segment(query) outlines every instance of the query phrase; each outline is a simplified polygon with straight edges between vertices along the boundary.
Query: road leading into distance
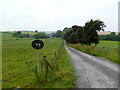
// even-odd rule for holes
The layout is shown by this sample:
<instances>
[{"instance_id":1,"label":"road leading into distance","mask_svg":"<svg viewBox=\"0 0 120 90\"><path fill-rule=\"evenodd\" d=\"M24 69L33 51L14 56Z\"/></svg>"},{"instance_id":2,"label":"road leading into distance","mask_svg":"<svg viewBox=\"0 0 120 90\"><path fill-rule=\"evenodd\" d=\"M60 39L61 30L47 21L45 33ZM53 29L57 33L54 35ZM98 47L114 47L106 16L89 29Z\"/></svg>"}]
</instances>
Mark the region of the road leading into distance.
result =
<instances>
[{"instance_id":1,"label":"road leading into distance","mask_svg":"<svg viewBox=\"0 0 120 90\"><path fill-rule=\"evenodd\" d=\"M65 47L72 61L73 66L75 70L76 82L76 86L74 87L79 88L118 88L118 64L112 63L112 62L105 59L99 57L95 57L79 51L70 47L65 44Z\"/></svg>"}]
</instances>

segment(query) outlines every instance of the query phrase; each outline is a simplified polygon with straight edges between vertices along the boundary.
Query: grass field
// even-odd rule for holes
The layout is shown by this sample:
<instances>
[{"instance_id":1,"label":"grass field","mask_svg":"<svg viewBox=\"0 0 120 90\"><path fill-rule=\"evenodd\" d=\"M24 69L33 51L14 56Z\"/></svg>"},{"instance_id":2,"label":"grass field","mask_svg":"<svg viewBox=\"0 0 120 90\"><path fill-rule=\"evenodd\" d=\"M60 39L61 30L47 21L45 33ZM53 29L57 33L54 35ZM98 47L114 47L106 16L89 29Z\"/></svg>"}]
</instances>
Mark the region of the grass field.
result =
<instances>
[{"instance_id":1,"label":"grass field","mask_svg":"<svg viewBox=\"0 0 120 90\"><path fill-rule=\"evenodd\" d=\"M107 59L113 62L118 63L120 64L120 60L119 62L118 57L120 55L120 51L118 47L118 41L100 41L100 43L96 46L92 45L94 46L81 46L80 44L76 44L74 45L70 44L70 46L74 48L89 54L95 56L102 57Z\"/></svg>"},{"instance_id":2,"label":"grass field","mask_svg":"<svg viewBox=\"0 0 120 90\"><path fill-rule=\"evenodd\" d=\"M74 74L73 76L74 71L67 53L64 48L63 44L63 40L59 38L56 38L42 39L45 45L43 48L44 49L39 50L40 54L39 58L42 59L45 54L47 56L47 60L52 64L52 59L53 61L55 57L54 52L59 53L58 63L58 70L54 70L54 75L47 78L44 82L40 83L37 77L35 69L36 63L36 50L31 47L31 43L34 39L33 38L25 39L20 39L16 40L13 36L12 38L12 34L7 33L3 33L2 40L3 40L2 45L2 87L5 88L14 88L19 86L22 88L72 88L74 85Z\"/></svg>"},{"instance_id":3,"label":"grass field","mask_svg":"<svg viewBox=\"0 0 120 90\"><path fill-rule=\"evenodd\" d=\"M101 47L114 48L115 50L115 47L118 51L118 41L99 41L101 42L97 45Z\"/></svg>"},{"instance_id":4,"label":"grass field","mask_svg":"<svg viewBox=\"0 0 120 90\"><path fill-rule=\"evenodd\" d=\"M2 87L2 33L0 33L0 90Z\"/></svg>"}]
</instances>

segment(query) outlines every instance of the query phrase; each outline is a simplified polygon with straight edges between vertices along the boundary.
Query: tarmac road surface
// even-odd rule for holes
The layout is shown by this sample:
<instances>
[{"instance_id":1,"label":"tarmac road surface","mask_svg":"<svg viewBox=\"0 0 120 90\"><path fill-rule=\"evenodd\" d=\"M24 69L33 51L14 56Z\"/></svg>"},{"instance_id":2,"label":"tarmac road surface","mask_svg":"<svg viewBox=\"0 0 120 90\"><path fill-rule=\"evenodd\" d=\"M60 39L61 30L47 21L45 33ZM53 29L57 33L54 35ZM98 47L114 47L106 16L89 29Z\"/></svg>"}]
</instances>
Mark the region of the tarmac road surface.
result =
<instances>
[{"instance_id":1,"label":"tarmac road surface","mask_svg":"<svg viewBox=\"0 0 120 90\"><path fill-rule=\"evenodd\" d=\"M74 87L79 88L118 88L118 64L112 63L112 62L102 58L89 55L85 53L79 51L70 47L65 44L66 51L67 51L72 61L73 66L75 70L76 82L76 86Z\"/></svg>"}]
</instances>

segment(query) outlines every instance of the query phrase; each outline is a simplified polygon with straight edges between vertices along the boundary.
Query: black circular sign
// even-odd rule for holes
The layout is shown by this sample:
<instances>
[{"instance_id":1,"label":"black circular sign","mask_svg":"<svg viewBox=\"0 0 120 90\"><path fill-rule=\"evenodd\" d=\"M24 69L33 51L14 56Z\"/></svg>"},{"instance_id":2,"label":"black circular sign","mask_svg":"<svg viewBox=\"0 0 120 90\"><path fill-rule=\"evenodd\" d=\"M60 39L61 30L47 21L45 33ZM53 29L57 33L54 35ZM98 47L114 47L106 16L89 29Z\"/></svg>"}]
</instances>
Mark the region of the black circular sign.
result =
<instances>
[{"instance_id":1,"label":"black circular sign","mask_svg":"<svg viewBox=\"0 0 120 90\"><path fill-rule=\"evenodd\" d=\"M43 48L44 44L43 41L39 40L34 40L31 44L33 48L38 49L39 49Z\"/></svg>"}]
</instances>

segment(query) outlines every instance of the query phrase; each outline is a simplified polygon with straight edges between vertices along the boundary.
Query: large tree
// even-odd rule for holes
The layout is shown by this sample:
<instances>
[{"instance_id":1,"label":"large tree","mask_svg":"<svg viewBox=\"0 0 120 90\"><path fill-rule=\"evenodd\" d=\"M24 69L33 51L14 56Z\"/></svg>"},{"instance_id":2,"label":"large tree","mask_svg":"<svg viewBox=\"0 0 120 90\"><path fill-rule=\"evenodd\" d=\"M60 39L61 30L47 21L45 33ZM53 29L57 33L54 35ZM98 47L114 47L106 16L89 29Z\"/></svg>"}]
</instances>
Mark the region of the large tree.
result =
<instances>
[{"instance_id":1,"label":"large tree","mask_svg":"<svg viewBox=\"0 0 120 90\"><path fill-rule=\"evenodd\" d=\"M68 43L72 43L73 44L78 43L85 44L90 46L92 43L97 44L99 43L99 36L97 35L97 31L99 31L103 30L104 32L104 29L105 25L103 21L97 20L92 20L92 19L84 24L86 25L84 26L79 26L75 25L71 27L73 28L71 30L66 32L64 36L64 38Z\"/></svg>"},{"instance_id":2,"label":"large tree","mask_svg":"<svg viewBox=\"0 0 120 90\"><path fill-rule=\"evenodd\" d=\"M75 25L73 25L70 31L68 31L65 33L63 38L69 43L77 43L75 39L76 39L76 38L75 34L72 33L74 33L78 30L79 26Z\"/></svg>"},{"instance_id":3,"label":"large tree","mask_svg":"<svg viewBox=\"0 0 120 90\"><path fill-rule=\"evenodd\" d=\"M85 34L84 32L85 36L85 41L87 45L91 45L91 43L93 43L97 44L99 42L98 38L99 40L99 36L97 35L97 31L99 31L103 30L104 32L104 27L106 27L103 21L97 20L92 20L92 19L86 23L85 24L84 28L85 30Z\"/></svg>"},{"instance_id":4,"label":"large tree","mask_svg":"<svg viewBox=\"0 0 120 90\"><path fill-rule=\"evenodd\" d=\"M82 27L80 26L78 30L75 32L76 36L76 40L78 43L85 44L86 43L85 40L85 31L84 27Z\"/></svg>"},{"instance_id":5,"label":"large tree","mask_svg":"<svg viewBox=\"0 0 120 90\"><path fill-rule=\"evenodd\" d=\"M62 30L65 32L67 32L71 30L71 28L68 28L66 27Z\"/></svg>"}]
</instances>

